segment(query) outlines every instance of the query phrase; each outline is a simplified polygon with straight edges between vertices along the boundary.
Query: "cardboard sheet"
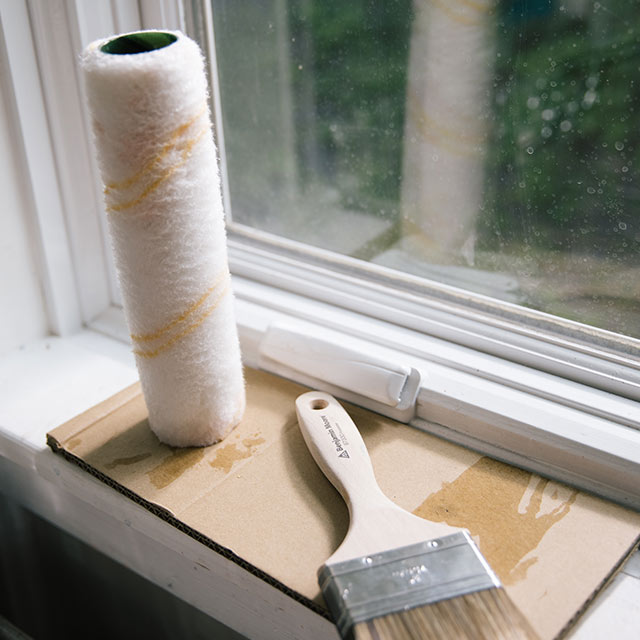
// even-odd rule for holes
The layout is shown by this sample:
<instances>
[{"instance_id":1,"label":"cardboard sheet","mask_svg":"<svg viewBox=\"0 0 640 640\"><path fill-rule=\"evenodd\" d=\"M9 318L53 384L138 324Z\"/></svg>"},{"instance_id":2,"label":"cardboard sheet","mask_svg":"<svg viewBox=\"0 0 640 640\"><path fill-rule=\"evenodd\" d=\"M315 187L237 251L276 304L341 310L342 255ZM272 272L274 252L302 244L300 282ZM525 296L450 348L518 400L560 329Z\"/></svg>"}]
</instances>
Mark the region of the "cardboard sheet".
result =
<instances>
[{"instance_id":1,"label":"cardboard sheet","mask_svg":"<svg viewBox=\"0 0 640 640\"><path fill-rule=\"evenodd\" d=\"M174 449L160 443L148 427L146 407L137 384L47 434L50 447L171 523L322 614L326 614L316 580L316 570L336 548L347 531L348 513L343 501L313 462L298 429L293 400L308 389L260 371L247 370L248 408L241 425L221 443L202 449ZM387 495L404 508L426 518L468 528L512 598L543 639L559 636L583 609L639 541L640 514L491 459L367 411L345 404L367 443L380 486Z\"/></svg>"}]
</instances>

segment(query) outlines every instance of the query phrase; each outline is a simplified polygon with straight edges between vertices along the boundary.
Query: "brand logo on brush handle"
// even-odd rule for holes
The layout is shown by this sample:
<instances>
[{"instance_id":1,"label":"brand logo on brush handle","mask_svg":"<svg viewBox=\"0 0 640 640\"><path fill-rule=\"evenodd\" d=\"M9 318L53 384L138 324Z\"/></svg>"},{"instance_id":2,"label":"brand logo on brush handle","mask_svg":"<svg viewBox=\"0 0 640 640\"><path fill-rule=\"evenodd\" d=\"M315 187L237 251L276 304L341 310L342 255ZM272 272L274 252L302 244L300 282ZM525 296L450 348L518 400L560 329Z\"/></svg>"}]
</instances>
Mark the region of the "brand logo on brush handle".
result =
<instances>
[{"instance_id":1,"label":"brand logo on brush handle","mask_svg":"<svg viewBox=\"0 0 640 640\"><path fill-rule=\"evenodd\" d=\"M346 448L349 444L338 423L333 427L326 415L321 415L322 422L326 431L330 437L336 449L339 458L350 458L349 454Z\"/></svg>"}]
</instances>

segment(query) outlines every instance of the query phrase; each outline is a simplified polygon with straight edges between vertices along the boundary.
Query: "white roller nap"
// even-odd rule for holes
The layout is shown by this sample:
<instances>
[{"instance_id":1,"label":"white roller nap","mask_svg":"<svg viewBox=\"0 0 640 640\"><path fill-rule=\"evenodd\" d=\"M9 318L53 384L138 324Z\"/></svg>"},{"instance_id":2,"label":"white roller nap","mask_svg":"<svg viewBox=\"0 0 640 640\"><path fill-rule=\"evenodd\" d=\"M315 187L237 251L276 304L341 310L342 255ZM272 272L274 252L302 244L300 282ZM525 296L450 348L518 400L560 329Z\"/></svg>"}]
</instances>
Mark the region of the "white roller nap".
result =
<instances>
[{"instance_id":1,"label":"white roller nap","mask_svg":"<svg viewBox=\"0 0 640 640\"><path fill-rule=\"evenodd\" d=\"M100 168L105 186L105 204L127 320L152 429L163 442L175 446L206 446L225 437L241 418L245 405L244 384L230 283L222 203L216 157L209 116L207 86L202 55L196 43L179 32L142 32L94 42L83 52L82 61Z\"/></svg>"}]
</instances>

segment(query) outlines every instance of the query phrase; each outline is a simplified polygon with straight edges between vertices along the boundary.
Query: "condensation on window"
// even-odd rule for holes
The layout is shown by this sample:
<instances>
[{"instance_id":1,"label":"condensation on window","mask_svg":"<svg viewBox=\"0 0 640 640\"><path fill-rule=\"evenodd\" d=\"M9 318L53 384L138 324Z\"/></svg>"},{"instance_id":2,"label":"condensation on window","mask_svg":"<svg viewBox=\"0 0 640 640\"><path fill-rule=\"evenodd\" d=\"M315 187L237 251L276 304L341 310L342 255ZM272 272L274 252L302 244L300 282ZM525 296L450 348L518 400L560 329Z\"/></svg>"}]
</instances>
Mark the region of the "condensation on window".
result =
<instances>
[{"instance_id":1,"label":"condensation on window","mask_svg":"<svg viewBox=\"0 0 640 640\"><path fill-rule=\"evenodd\" d=\"M212 0L232 221L405 272L634 337L640 337L640 166L640 13L634 3L611 3L580 0L453 1L435 0L268 0L258 3Z\"/></svg>"}]
</instances>

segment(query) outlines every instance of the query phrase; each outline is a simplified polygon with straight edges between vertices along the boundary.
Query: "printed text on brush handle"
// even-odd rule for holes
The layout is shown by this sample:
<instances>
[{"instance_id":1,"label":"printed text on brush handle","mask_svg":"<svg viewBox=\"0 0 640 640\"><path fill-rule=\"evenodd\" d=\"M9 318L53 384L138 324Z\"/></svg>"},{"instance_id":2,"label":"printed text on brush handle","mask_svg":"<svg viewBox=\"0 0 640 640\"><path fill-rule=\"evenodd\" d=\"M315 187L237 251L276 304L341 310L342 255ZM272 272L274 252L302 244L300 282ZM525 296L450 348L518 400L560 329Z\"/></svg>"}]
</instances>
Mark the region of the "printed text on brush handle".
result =
<instances>
[{"instance_id":1,"label":"printed text on brush handle","mask_svg":"<svg viewBox=\"0 0 640 640\"><path fill-rule=\"evenodd\" d=\"M299 397L296 403L300 427L308 447L314 458L324 473L350 504L356 494L366 490L370 498L380 495L369 456L359 431L345 410L331 395L319 392L310 392Z\"/></svg>"}]
</instances>

